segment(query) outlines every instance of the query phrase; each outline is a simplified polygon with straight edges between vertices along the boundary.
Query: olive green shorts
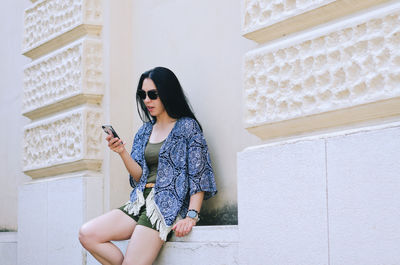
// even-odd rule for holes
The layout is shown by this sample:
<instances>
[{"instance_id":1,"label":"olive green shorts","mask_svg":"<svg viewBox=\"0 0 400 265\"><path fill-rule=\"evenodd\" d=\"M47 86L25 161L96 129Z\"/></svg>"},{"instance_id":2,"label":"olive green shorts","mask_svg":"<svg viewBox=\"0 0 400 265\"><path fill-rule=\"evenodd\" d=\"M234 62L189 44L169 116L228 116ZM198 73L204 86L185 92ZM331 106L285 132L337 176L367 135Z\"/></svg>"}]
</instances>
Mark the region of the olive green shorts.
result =
<instances>
[{"instance_id":1,"label":"olive green shorts","mask_svg":"<svg viewBox=\"0 0 400 265\"><path fill-rule=\"evenodd\" d=\"M140 210L138 215L129 214L126 210L124 210L125 205L122 206L117 209L119 209L136 221L137 225L141 225L155 230L158 231L155 226L152 225L150 219L147 217L146 212L146 205L143 205ZM144 192L143 193L145 200L153 188L145 188ZM172 231L168 234L167 239L168 242L169 240L172 235Z\"/></svg>"}]
</instances>

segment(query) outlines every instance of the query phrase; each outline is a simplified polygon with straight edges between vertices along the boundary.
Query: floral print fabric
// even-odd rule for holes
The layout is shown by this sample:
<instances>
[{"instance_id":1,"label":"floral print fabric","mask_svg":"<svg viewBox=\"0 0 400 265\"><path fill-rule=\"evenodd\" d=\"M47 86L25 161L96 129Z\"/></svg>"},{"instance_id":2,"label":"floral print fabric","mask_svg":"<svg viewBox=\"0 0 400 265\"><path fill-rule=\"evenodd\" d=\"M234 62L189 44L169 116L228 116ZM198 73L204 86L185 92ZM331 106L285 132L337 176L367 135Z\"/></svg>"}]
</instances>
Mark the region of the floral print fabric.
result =
<instances>
[{"instance_id":1,"label":"floral print fabric","mask_svg":"<svg viewBox=\"0 0 400 265\"><path fill-rule=\"evenodd\" d=\"M174 222L178 215L184 218L187 212L189 204L190 196L201 191L205 192L204 200L214 196L217 192L214 175L206 142L202 132L197 122L191 118L185 117L177 120L174 126L160 150L156 184L154 188L154 200L159 212L163 217L163 222L167 226L171 226ZM144 151L153 128L152 122L146 122L139 130L135 136L132 148L131 156L142 168L142 175L138 183L130 176L130 183L133 188L130 197L130 202L136 205L135 209L141 207L142 201L141 194L143 194L149 171L145 161Z\"/></svg>"}]
</instances>

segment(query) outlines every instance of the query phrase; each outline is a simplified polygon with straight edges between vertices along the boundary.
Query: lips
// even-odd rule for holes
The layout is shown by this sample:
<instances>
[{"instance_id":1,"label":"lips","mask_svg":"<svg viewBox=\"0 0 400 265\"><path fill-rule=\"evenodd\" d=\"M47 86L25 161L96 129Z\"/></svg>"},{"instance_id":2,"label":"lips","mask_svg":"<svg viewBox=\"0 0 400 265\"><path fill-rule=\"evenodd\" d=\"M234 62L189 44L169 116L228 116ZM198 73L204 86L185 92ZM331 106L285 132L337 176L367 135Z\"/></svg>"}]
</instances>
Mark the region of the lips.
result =
<instances>
[{"instance_id":1,"label":"lips","mask_svg":"<svg viewBox=\"0 0 400 265\"><path fill-rule=\"evenodd\" d=\"M152 112L151 111L155 108L153 107L147 106L148 111Z\"/></svg>"}]
</instances>

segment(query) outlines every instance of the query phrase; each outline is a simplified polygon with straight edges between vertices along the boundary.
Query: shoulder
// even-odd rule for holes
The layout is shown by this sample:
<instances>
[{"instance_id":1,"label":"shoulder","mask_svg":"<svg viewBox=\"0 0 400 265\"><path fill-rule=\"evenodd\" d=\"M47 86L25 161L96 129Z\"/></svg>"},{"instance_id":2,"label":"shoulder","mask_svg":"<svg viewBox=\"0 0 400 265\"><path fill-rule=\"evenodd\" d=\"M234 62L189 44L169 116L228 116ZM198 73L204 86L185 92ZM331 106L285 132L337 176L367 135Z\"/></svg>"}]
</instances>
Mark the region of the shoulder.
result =
<instances>
[{"instance_id":1,"label":"shoulder","mask_svg":"<svg viewBox=\"0 0 400 265\"><path fill-rule=\"evenodd\" d=\"M202 132L198 123L195 119L188 117L183 117L178 120L178 126L179 128L187 133Z\"/></svg>"},{"instance_id":2,"label":"shoulder","mask_svg":"<svg viewBox=\"0 0 400 265\"><path fill-rule=\"evenodd\" d=\"M151 130L152 126L153 126L151 122L147 122L143 123L141 127L139 129L136 134L138 137L144 135L147 131Z\"/></svg>"},{"instance_id":3,"label":"shoulder","mask_svg":"<svg viewBox=\"0 0 400 265\"><path fill-rule=\"evenodd\" d=\"M198 123L195 119L188 117L181 117L177 122L175 131L175 135L180 136L186 139L189 139L196 135L200 134L201 136L202 132Z\"/></svg>"}]
</instances>

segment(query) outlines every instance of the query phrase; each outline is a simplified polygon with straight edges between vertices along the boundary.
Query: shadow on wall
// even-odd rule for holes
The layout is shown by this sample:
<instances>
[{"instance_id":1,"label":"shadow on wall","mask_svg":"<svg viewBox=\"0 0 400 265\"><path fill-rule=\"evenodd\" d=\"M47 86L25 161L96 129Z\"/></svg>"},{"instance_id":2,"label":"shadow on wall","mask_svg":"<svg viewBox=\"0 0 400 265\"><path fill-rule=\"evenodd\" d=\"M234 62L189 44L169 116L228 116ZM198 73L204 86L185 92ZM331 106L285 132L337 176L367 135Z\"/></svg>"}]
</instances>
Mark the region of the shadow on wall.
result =
<instances>
[{"instance_id":1,"label":"shadow on wall","mask_svg":"<svg viewBox=\"0 0 400 265\"><path fill-rule=\"evenodd\" d=\"M204 209L200 214L200 220L197 225L201 226L212 225L237 225L238 223L238 216L237 205L225 205L223 207L211 210Z\"/></svg>"},{"instance_id":2,"label":"shadow on wall","mask_svg":"<svg viewBox=\"0 0 400 265\"><path fill-rule=\"evenodd\" d=\"M8 229L4 228L0 228L0 233L3 232L16 232L17 230Z\"/></svg>"}]
</instances>

